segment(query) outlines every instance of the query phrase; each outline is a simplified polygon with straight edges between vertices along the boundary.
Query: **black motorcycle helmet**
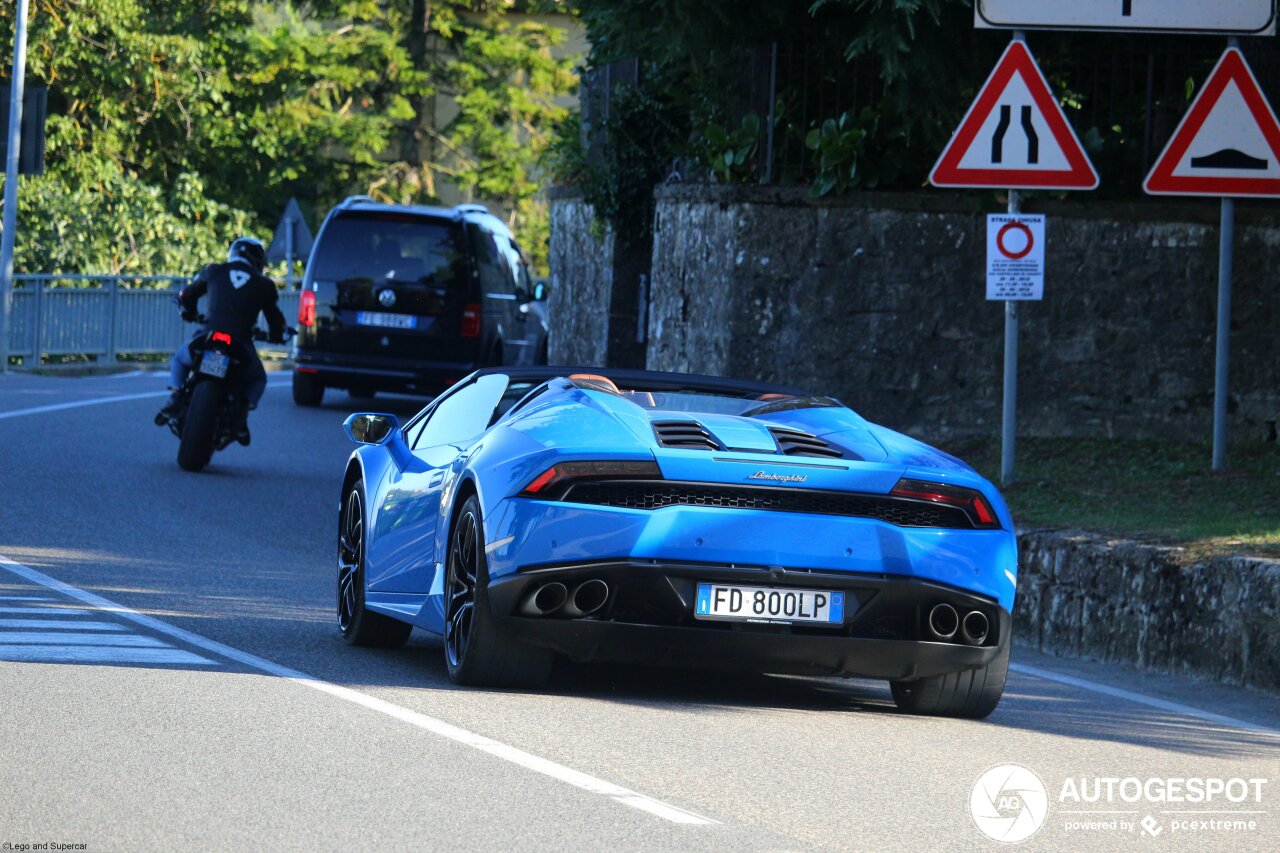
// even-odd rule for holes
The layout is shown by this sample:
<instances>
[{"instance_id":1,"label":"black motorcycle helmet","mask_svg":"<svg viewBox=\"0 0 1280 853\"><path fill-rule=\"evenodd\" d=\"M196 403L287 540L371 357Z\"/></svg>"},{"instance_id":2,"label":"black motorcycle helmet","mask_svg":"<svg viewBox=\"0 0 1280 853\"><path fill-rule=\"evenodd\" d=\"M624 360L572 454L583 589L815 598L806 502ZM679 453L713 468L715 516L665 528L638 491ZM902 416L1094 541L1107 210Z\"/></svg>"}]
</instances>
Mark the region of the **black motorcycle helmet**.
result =
<instances>
[{"instance_id":1,"label":"black motorcycle helmet","mask_svg":"<svg viewBox=\"0 0 1280 853\"><path fill-rule=\"evenodd\" d=\"M227 259L228 263L239 261L247 264L260 274L263 272L267 261L265 248L262 242L252 237L238 237L228 247Z\"/></svg>"}]
</instances>

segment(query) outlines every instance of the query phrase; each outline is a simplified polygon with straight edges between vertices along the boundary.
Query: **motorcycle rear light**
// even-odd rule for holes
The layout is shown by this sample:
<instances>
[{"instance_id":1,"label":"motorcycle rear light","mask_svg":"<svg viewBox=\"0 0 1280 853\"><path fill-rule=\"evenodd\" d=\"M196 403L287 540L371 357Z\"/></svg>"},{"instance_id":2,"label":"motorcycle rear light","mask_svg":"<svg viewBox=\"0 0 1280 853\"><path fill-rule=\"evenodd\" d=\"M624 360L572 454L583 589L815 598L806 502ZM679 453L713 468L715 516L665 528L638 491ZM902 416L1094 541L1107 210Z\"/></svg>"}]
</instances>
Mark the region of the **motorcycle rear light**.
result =
<instances>
[{"instance_id":1,"label":"motorcycle rear light","mask_svg":"<svg viewBox=\"0 0 1280 853\"><path fill-rule=\"evenodd\" d=\"M232 345L232 338L228 333L215 331L212 336L212 341L224 343L228 345Z\"/></svg>"},{"instance_id":2,"label":"motorcycle rear light","mask_svg":"<svg viewBox=\"0 0 1280 853\"><path fill-rule=\"evenodd\" d=\"M993 529L999 528L1000 524L985 497L976 490L943 484L904 478L897 483L891 493L895 496L938 503L957 507L966 512L975 528Z\"/></svg>"},{"instance_id":3,"label":"motorcycle rear light","mask_svg":"<svg viewBox=\"0 0 1280 853\"><path fill-rule=\"evenodd\" d=\"M316 314L316 298L315 291L305 290L300 294L298 314L298 322L300 326L309 327L314 326Z\"/></svg>"},{"instance_id":4,"label":"motorcycle rear light","mask_svg":"<svg viewBox=\"0 0 1280 853\"><path fill-rule=\"evenodd\" d=\"M544 471L531 481L520 494L525 497L546 496L560 491L572 481L584 479L662 479L661 471L655 461L602 460L590 461L560 462Z\"/></svg>"},{"instance_id":5,"label":"motorcycle rear light","mask_svg":"<svg viewBox=\"0 0 1280 853\"><path fill-rule=\"evenodd\" d=\"M477 302L466 305L462 314L461 337L476 337L480 335L481 306Z\"/></svg>"}]
</instances>

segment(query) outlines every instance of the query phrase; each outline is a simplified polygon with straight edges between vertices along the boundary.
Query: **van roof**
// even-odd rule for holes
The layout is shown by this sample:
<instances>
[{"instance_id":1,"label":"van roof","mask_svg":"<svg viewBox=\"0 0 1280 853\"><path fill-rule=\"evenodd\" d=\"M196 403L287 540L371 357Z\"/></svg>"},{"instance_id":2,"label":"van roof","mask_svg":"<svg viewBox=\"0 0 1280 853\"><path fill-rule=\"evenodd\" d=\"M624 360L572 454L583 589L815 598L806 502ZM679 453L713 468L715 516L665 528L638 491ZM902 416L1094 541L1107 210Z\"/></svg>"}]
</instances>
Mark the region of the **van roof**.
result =
<instances>
[{"instance_id":1,"label":"van roof","mask_svg":"<svg viewBox=\"0 0 1280 853\"><path fill-rule=\"evenodd\" d=\"M458 221L463 220L480 224L511 237L510 231L502 220L489 212L483 205L468 203L450 207L423 205L402 205L379 202L366 195L352 195L343 200L335 209L342 211L406 213L426 217Z\"/></svg>"}]
</instances>

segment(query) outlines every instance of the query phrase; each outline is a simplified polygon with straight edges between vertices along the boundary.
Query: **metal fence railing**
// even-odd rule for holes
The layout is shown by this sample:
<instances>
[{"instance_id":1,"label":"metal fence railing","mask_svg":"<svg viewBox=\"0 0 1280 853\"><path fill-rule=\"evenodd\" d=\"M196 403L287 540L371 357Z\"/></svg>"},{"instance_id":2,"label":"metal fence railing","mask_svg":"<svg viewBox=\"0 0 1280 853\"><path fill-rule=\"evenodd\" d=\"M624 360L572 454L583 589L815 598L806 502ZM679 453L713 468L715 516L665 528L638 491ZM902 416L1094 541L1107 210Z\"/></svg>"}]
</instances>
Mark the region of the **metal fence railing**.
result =
<instances>
[{"instance_id":1,"label":"metal fence railing","mask_svg":"<svg viewBox=\"0 0 1280 853\"><path fill-rule=\"evenodd\" d=\"M81 357L108 364L118 359L171 353L194 333L195 327L182 321L173 299L190 278L185 276L154 276L136 277L51 274L15 275L8 329L10 357L32 366L63 357ZM280 307L291 326L297 315L298 291L280 291Z\"/></svg>"}]
</instances>

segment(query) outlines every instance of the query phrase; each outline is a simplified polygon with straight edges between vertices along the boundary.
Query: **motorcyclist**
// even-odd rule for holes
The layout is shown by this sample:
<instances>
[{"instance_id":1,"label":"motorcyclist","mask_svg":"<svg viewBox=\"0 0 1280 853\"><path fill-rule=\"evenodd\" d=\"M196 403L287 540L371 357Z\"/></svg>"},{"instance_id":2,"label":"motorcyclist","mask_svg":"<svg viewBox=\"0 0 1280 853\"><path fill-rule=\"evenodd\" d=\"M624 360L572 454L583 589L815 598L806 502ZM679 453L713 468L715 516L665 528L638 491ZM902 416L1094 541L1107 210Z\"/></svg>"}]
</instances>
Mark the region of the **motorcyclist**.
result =
<instances>
[{"instance_id":1,"label":"motorcyclist","mask_svg":"<svg viewBox=\"0 0 1280 853\"><path fill-rule=\"evenodd\" d=\"M235 429L237 441L245 445L249 444L248 410L254 409L265 391L267 382L266 373L252 344L252 334L260 312L265 316L269 327L269 342L284 343L287 323L278 306L278 296L276 284L263 273L266 262L266 249L260 241L251 237L238 237L229 245L226 264L213 263L206 266L178 296L184 321L193 322L198 318L197 305L200 298L207 295L205 327L200 334L212 329L228 332L239 349L243 368L244 392L247 404ZM169 400L156 416L156 424L165 424L176 415L181 407L181 390L193 366L189 343L177 349L170 363Z\"/></svg>"}]
</instances>

